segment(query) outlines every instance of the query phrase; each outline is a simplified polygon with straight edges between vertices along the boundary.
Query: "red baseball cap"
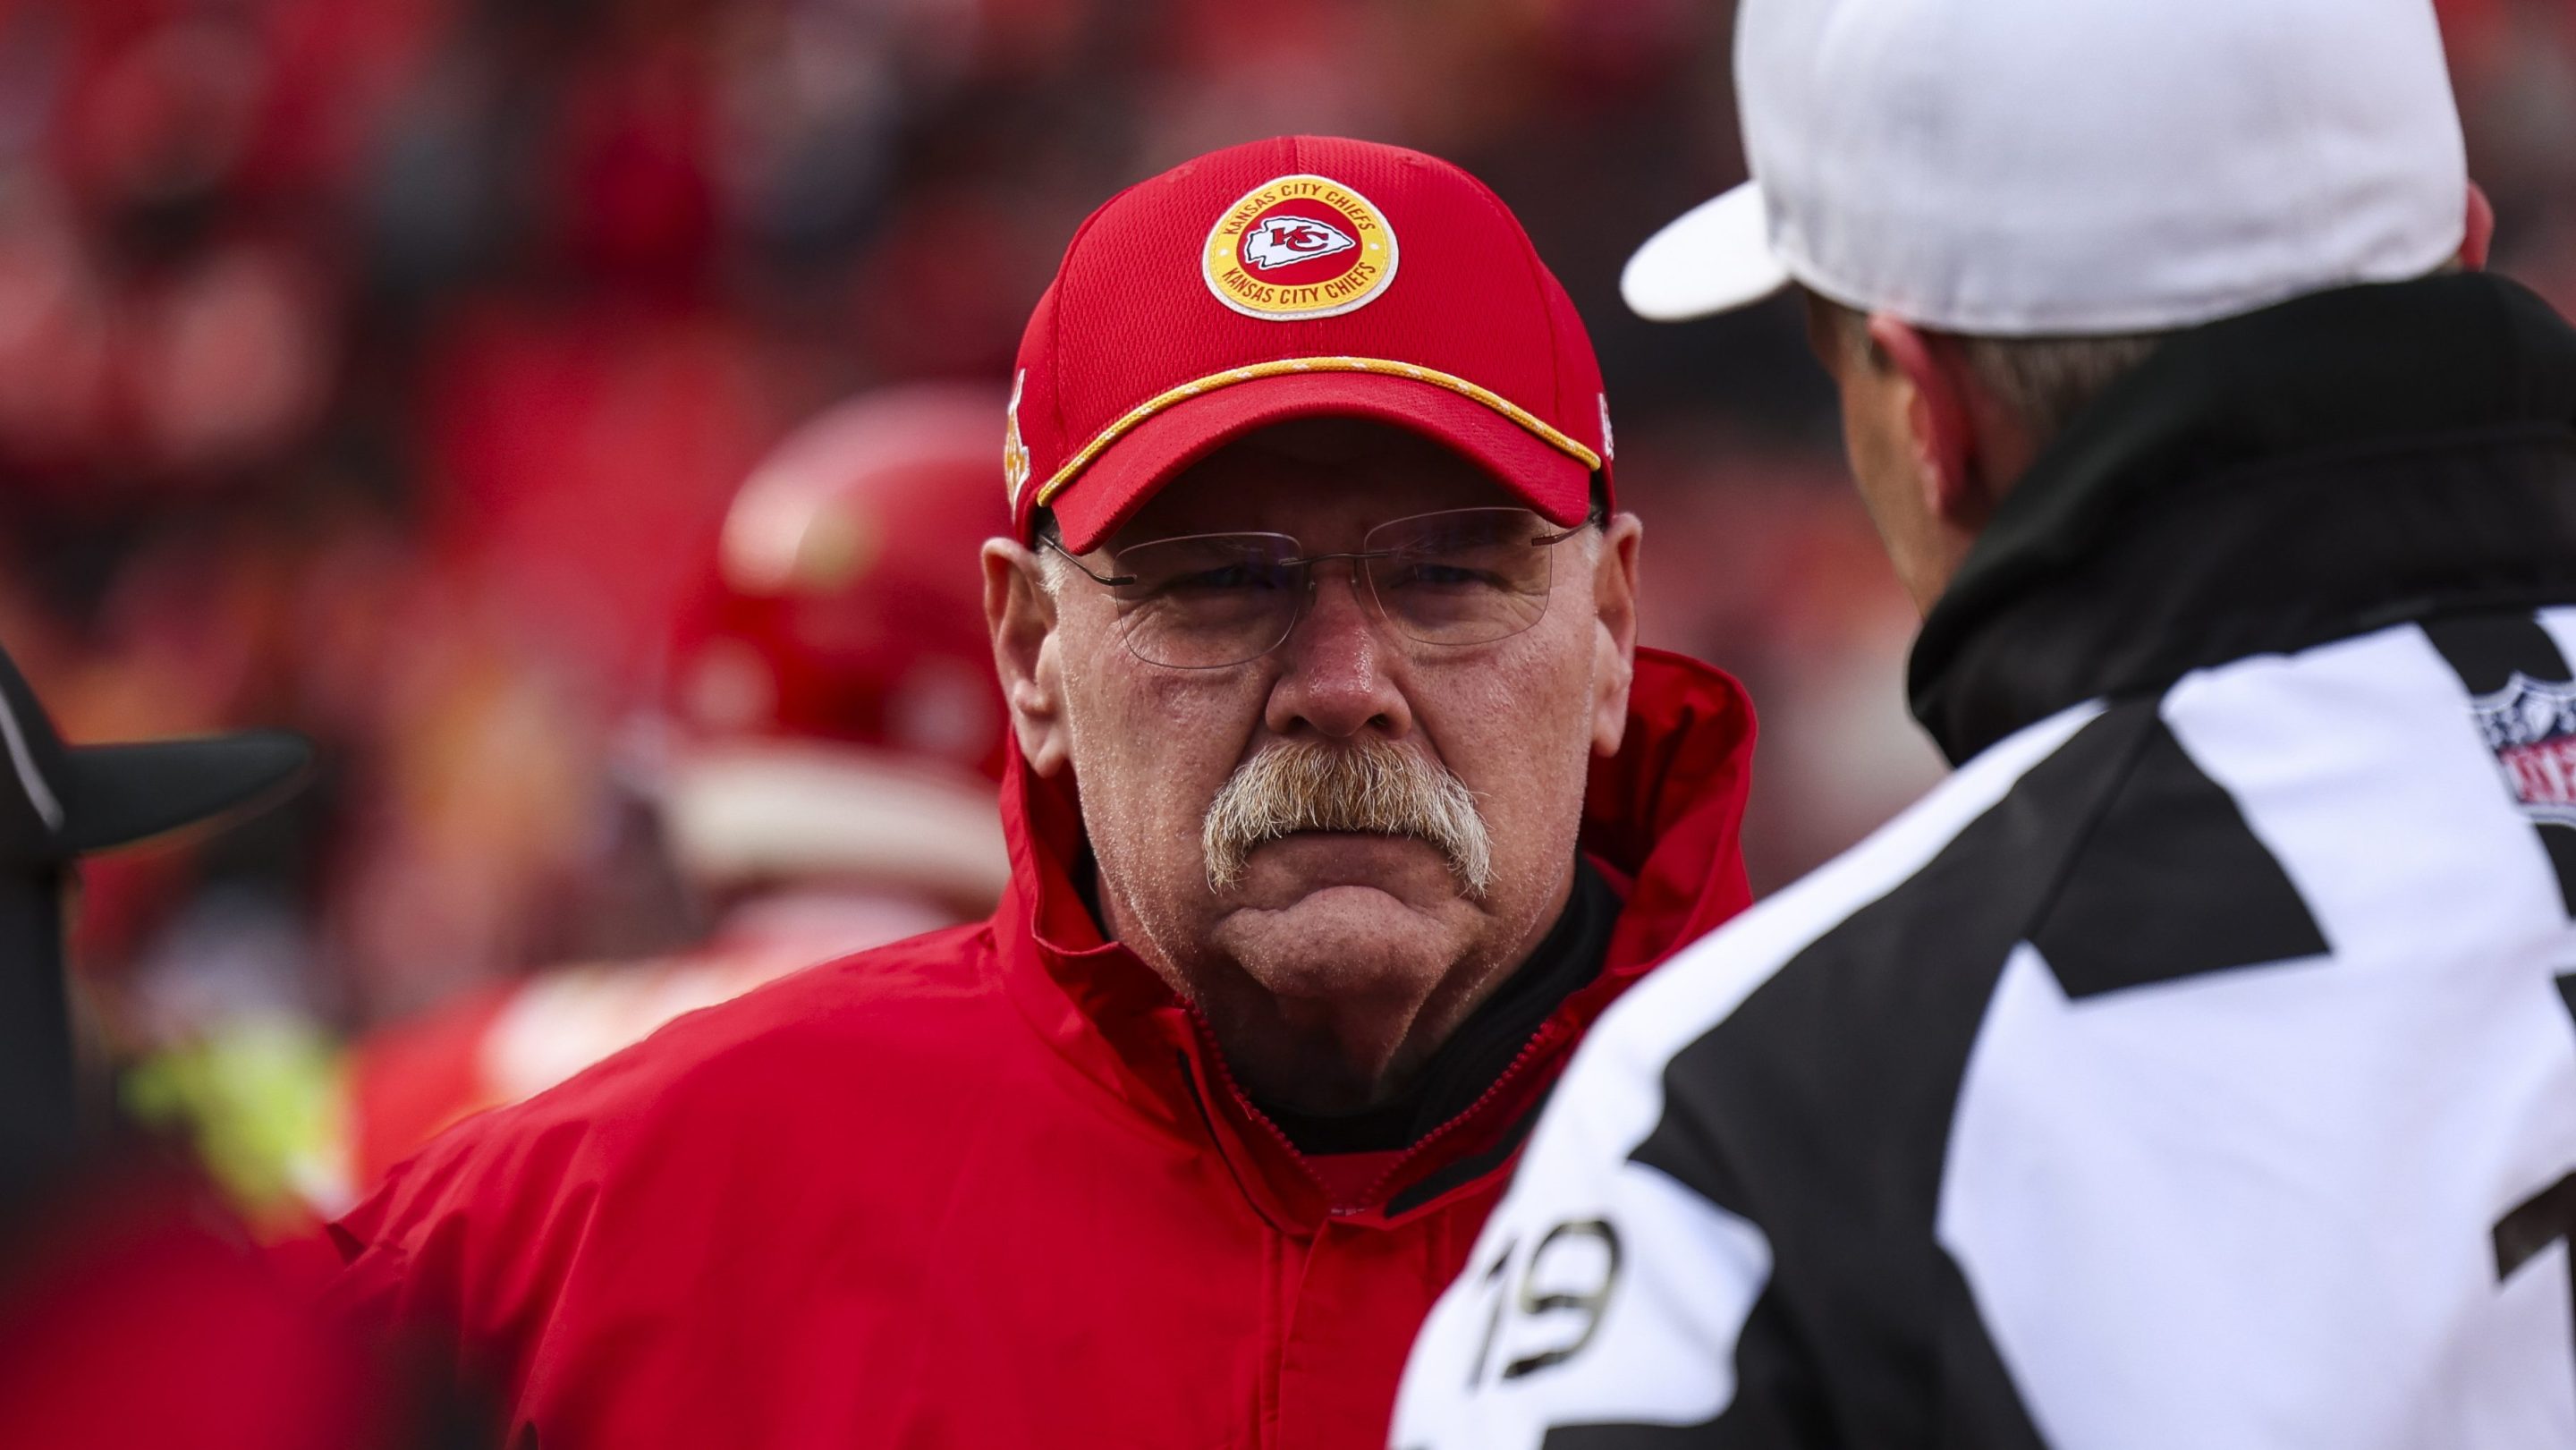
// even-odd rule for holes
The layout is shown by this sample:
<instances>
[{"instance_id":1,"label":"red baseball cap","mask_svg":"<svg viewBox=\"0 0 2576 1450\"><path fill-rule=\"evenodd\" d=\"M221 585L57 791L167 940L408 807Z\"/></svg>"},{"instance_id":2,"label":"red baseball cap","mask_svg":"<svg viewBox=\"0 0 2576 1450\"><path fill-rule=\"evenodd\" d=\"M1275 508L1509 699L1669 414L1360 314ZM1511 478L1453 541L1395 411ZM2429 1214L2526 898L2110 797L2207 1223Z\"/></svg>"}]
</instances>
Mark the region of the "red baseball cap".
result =
<instances>
[{"instance_id":1,"label":"red baseball cap","mask_svg":"<svg viewBox=\"0 0 2576 1450\"><path fill-rule=\"evenodd\" d=\"M1004 451L1014 530L1029 542L1037 508L1050 508L1071 551L1095 548L1176 473L1234 438L1273 423L1311 416L1362 416L1410 429L1474 458L1554 524L1571 527L1588 515L1594 475L1610 487L1610 427L1597 363L1578 313L1495 193L1454 165L1413 150L1334 137L1274 138L1214 152L1122 191L1085 220L1033 314L1019 350Z\"/></svg>"}]
</instances>

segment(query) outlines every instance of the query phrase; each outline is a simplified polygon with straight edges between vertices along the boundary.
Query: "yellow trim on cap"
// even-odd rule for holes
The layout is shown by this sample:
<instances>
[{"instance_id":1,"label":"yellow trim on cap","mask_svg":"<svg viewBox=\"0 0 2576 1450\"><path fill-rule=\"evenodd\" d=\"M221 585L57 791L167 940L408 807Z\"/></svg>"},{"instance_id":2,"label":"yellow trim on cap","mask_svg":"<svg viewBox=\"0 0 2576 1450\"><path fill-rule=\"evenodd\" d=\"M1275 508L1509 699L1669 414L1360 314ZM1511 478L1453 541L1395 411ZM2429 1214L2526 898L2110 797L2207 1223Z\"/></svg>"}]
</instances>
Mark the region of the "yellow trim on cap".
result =
<instances>
[{"instance_id":1,"label":"yellow trim on cap","mask_svg":"<svg viewBox=\"0 0 2576 1450\"><path fill-rule=\"evenodd\" d=\"M1402 377L1446 388L1487 406L1593 470L1601 468L1601 458L1588 447L1490 389L1451 374L1402 362L1354 356L1336 356L1277 360L1221 372L1175 387L1134 407L1101 431L1048 480L1034 499L1037 506L1047 506L1077 474L1118 439L1154 415L1173 405L1232 385L1293 373L1352 372Z\"/></svg>"}]
</instances>

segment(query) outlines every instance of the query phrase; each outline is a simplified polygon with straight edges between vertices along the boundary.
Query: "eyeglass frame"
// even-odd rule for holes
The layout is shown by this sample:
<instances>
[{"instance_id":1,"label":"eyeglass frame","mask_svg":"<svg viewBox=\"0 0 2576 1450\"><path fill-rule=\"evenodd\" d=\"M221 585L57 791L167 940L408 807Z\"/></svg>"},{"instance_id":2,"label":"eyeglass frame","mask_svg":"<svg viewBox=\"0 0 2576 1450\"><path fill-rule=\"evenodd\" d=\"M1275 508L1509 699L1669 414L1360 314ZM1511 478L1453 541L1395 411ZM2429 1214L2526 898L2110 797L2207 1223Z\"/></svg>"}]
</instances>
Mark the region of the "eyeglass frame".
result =
<instances>
[{"instance_id":1,"label":"eyeglass frame","mask_svg":"<svg viewBox=\"0 0 2576 1450\"><path fill-rule=\"evenodd\" d=\"M1305 582L1304 595L1279 638L1258 652L1241 659L1213 665L1175 665L1135 655L1140 661L1156 668L1195 671L1236 668L1272 654L1291 639L1315 597L1318 579L1312 566L1337 560L1352 561L1354 583L1367 576L1363 566L1370 560L1397 557L1402 549L1338 551L1275 560L1274 567L1298 569ZM1141 582L1139 575L1099 575L1052 535L1041 532L1036 540L1097 584L1113 589ZM1548 549L1608 523L1606 511L1596 502L1581 521L1560 533L1529 541L1530 547ZM1295 535L1271 530L1234 530L1172 536L1142 541L1132 548L1210 538L1257 536L1284 538L1303 547ZM1512 505L1484 505L1406 515L1371 526L1368 533L1418 520L1449 514L1515 510ZM1525 634L1544 616L1543 608L1527 625L1487 640L1452 642L1426 640L1407 634L1406 640L1434 648L1472 648ZM1367 597L1372 611L1384 621L1390 611L1378 594L1375 578L1368 577ZM1542 520L1535 510L1518 509Z\"/></svg>"}]
</instances>

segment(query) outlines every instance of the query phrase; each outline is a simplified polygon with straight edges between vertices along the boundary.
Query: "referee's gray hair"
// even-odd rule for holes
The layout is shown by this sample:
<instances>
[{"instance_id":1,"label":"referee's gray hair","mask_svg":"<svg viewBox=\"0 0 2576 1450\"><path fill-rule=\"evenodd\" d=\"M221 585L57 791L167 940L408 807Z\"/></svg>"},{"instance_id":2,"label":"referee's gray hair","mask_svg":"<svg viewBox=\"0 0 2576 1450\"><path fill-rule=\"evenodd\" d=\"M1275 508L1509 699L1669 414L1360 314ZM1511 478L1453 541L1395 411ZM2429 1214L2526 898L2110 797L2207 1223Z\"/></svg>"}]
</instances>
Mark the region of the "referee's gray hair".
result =
<instances>
[{"instance_id":1,"label":"referee's gray hair","mask_svg":"<svg viewBox=\"0 0 2576 1450\"><path fill-rule=\"evenodd\" d=\"M2110 385L2139 365L2172 332L2170 331L2035 338L2007 338L1954 335L1972 375L2023 424L2037 445L2045 445ZM1808 291L1809 306L1825 319L1827 329L1843 348L1883 366L1884 360L1868 335L1866 314Z\"/></svg>"}]
</instances>

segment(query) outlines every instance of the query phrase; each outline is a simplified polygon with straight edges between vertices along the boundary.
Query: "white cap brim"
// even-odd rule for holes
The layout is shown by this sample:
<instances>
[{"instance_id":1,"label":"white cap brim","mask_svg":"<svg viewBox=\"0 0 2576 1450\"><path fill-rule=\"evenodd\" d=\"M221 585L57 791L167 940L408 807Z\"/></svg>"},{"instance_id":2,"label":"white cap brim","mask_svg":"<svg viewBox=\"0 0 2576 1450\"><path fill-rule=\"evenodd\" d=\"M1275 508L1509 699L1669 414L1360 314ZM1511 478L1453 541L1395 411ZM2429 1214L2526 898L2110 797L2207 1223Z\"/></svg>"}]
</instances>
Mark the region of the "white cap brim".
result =
<instances>
[{"instance_id":1,"label":"white cap brim","mask_svg":"<svg viewBox=\"0 0 2576 1450\"><path fill-rule=\"evenodd\" d=\"M1680 321L1732 310L1774 295L1793 279L1770 247L1765 202L1758 183L1749 181L1683 214L1651 237L1631 257L1621 273L1621 296L1640 317L1657 321Z\"/></svg>"}]
</instances>

